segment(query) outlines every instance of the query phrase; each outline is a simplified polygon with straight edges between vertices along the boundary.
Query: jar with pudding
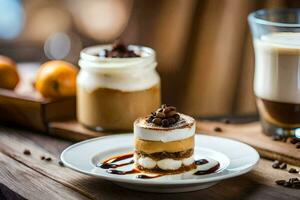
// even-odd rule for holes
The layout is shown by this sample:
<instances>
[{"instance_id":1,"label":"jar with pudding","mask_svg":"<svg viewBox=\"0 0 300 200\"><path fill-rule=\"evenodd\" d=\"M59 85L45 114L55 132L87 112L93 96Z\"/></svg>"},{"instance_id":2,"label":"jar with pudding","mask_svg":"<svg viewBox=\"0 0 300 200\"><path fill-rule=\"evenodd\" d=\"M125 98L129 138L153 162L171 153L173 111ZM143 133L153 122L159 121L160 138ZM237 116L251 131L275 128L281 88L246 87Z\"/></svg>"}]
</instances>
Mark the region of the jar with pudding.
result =
<instances>
[{"instance_id":1,"label":"jar with pudding","mask_svg":"<svg viewBox=\"0 0 300 200\"><path fill-rule=\"evenodd\" d=\"M114 131L133 130L132 125L136 118L146 115L157 108L161 103L160 82L160 78L156 70L157 63L154 50L147 47L131 45L127 46L121 45L103 45L90 47L83 49L80 55L79 65L81 69L77 78L77 119L84 126L94 130L105 130Z\"/></svg>"}]
</instances>

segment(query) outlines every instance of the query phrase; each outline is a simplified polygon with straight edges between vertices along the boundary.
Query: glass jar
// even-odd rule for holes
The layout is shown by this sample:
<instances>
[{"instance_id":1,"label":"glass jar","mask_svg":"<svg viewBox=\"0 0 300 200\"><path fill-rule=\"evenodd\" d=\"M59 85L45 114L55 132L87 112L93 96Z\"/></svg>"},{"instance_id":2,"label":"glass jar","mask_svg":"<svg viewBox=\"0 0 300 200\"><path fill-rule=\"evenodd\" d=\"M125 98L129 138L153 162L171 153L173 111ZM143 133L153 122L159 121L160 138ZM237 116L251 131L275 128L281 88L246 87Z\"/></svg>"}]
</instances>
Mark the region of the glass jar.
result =
<instances>
[{"instance_id":1,"label":"glass jar","mask_svg":"<svg viewBox=\"0 0 300 200\"><path fill-rule=\"evenodd\" d=\"M134 120L140 117L145 116L158 108L161 103L160 78L155 68L157 64L154 50L150 48L146 47L130 45L128 48L141 56L132 58L110 58L99 56L99 52L103 52L106 49L111 49L112 45L102 45L85 48L81 51L79 65L81 69L77 78L77 119L83 125L91 129L98 130L111 130L115 131L132 130Z\"/></svg>"}]
</instances>

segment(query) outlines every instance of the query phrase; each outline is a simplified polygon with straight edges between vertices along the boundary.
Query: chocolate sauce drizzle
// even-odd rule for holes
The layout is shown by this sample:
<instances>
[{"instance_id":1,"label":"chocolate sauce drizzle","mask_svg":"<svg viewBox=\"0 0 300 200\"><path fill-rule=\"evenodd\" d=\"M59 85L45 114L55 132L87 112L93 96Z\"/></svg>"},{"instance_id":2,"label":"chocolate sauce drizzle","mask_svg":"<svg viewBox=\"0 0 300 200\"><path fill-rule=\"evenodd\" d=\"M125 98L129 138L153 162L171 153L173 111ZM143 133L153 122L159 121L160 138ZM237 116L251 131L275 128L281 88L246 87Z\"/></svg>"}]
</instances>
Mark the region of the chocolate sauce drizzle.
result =
<instances>
[{"instance_id":1,"label":"chocolate sauce drizzle","mask_svg":"<svg viewBox=\"0 0 300 200\"><path fill-rule=\"evenodd\" d=\"M134 168L134 169L126 171L118 170L116 168L132 164L134 163L133 159L127 162L118 164L115 162L117 162L128 159L133 157L133 153L128 153L130 154L125 154L117 156L115 156L106 160L102 163L96 166L106 170L107 168L106 172L110 174L121 175L140 173L140 171L139 170ZM218 163L214 166L206 170L199 170L194 173L194 175L205 175L213 173L217 171L220 167L219 161ZM139 174L141 175L137 175L137 178L142 179L151 179L161 177L165 175L161 174L155 175L152 176L144 174ZM197 165L203 165L209 163L209 161L205 159L200 159L195 161L196 166Z\"/></svg>"},{"instance_id":2,"label":"chocolate sauce drizzle","mask_svg":"<svg viewBox=\"0 0 300 200\"><path fill-rule=\"evenodd\" d=\"M130 154L125 154L113 157L106 160L102 163L96 166L101 168L104 169L109 169L116 168L124 166L131 164L135 163L134 162L132 158L129 162L118 164L116 164L116 162L121 161L126 159L131 158L133 157L133 153L128 153Z\"/></svg>"},{"instance_id":3,"label":"chocolate sauce drizzle","mask_svg":"<svg viewBox=\"0 0 300 200\"><path fill-rule=\"evenodd\" d=\"M210 174L215 172L220 168L220 164L218 162L216 165L206 170L199 170L194 173L194 175L205 175Z\"/></svg>"}]
</instances>

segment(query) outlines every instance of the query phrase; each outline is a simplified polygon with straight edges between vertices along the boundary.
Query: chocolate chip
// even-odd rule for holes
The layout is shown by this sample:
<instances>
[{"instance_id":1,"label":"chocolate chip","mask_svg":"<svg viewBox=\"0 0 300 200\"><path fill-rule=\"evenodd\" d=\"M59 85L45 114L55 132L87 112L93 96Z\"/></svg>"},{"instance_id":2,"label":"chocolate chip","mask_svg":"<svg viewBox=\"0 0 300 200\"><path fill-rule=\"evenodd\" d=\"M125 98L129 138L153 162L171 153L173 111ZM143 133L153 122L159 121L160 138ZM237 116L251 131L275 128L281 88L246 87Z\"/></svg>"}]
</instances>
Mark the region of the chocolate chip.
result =
<instances>
[{"instance_id":1,"label":"chocolate chip","mask_svg":"<svg viewBox=\"0 0 300 200\"><path fill-rule=\"evenodd\" d=\"M163 127L165 127L169 126L169 122L168 119L163 119L161 122Z\"/></svg>"},{"instance_id":2,"label":"chocolate chip","mask_svg":"<svg viewBox=\"0 0 300 200\"><path fill-rule=\"evenodd\" d=\"M48 157L44 159L47 161L51 161L52 160L51 157Z\"/></svg>"},{"instance_id":3,"label":"chocolate chip","mask_svg":"<svg viewBox=\"0 0 300 200\"><path fill-rule=\"evenodd\" d=\"M158 112L156 115L156 117L161 118L165 118L166 117L164 113L162 112Z\"/></svg>"},{"instance_id":4,"label":"chocolate chip","mask_svg":"<svg viewBox=\"0 0 300 200\"><path fill-rule=\"evenodd\" d=\"M287 171L290 173L298 173L299 171L298 170L294 168L291 168Z\"/></svg>"},{"instance_id":5,"label":"chocolate chip","mask_svg":"<svg viewBox=\"0 0 300 200\"><path fill-rule=\"evenodd\" d=\"M40 158L41 160L45 160L45 156L41 156Z\"/></svg>"},{"instance_id":6,"label":"chocolate chip","mask_svg":"<svg viewBox=\"0 0 300 200\"><path fill-rule=\"evenodd\" d=\"M61 161L62 160L58 161L58 163L62 168L64 166L63 162Z\"/></svg>"},{"instance_id":7,"label":"chocolate chip","mask_svg":"<svg viewBox=\"0 0 300 200\"><path fill-rule=\"evenodd\" d=\"M277 185L283 185L287 182L284 180L277 180L275 181Z\"/></svg>"},{"instance_id":8,"label":"chocolate chip","mask_svg":"<svg viewBox=\"0 0 300 200\"><path fill-rule=\"evenodd\" d=\"M286 163L282 163L279 167L281 169L286 169L287 168L287 164Z\"/></svg>"},{"instance_id":9,"label":"chocolate chip","mask_svg":"<svg viewBox=\"0 0 300 200\"><path fill-rule=\"evenodd\" d=\"M31 155L31 154L30 150L26 149L23 151L24 156L25 155Z\"/></svg>"},{"instance_id":10,"label":"chocolate chip","mask_svg":"<svg viewBox=\"0 0 300 200\"><path fill-rule=\"evenodd\" d=\"M216 132L222 132L222 129L219 127L215 127L214 130Z\"/></svg>"},{"instance_id":11,"label":"chocolate chip","mask_svg":"<svg viewBox=\"0 0 300 200\"><path fill-rule=\"evenodd\" d=\"M152 122L153 123L157 125L161 125L162 124L162 120L159 118L154 118Z\"/></svg>"},{"instance_id":12,"label":"chocolate chip","mask_svg":"<svg viewBox=\"0 0 300 200\"><path fill-rule=\"evenodd\" d=\"M294 146L298 149L300 148L300 142L299 142Z\"/></svg>"}]
</instances>

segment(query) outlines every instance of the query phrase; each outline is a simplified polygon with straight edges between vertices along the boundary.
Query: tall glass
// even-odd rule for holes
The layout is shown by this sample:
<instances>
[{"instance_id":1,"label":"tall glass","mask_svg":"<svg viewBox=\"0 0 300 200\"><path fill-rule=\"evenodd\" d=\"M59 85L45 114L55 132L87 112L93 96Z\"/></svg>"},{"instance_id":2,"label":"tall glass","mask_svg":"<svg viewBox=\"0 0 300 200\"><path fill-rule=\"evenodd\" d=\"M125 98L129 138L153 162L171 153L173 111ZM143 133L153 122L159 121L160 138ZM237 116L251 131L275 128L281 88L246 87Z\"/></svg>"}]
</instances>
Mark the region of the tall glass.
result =
<instances>
[{"instance_id":1,"label":"tall glass","mask_svg":"<svg viewBox=\"0 0 300 200\"><path fill-rule=\"evenodd\" d=\"M256 97L257 105L261 120L264 133L268 135L274 135L300 137L300 9L275 9L270 10L259 10L250 14L248 18L252 33L255 53L255 63L254 90Z\"/></svg>"}]
</instances>

